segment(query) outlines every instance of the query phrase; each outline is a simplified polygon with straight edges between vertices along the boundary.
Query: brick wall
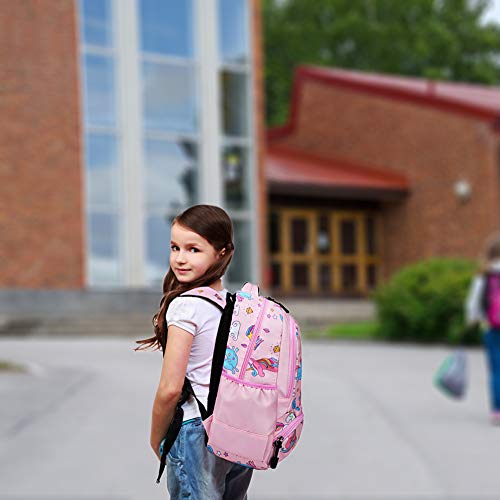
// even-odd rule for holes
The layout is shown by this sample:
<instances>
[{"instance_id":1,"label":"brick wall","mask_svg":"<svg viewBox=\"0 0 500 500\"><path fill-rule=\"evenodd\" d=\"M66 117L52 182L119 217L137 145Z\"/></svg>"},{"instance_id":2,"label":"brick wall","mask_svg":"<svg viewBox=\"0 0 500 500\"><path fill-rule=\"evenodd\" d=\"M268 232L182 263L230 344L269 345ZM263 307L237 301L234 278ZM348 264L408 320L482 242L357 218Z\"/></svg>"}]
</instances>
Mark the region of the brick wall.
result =
<instances>
[{"instance_id":1,"label":"brick wall","mask_svg":"<svg viewBox=\"0 0 500 500\"><path fill-rule=\"evenodd\" d=\"M310 81L303 87L295 131L281 141L289 146L322 156L338 158L404 173L409 179L412 191L403 203L383 205L383 275L387 277L403 264L433 256L460 256L476 258L488 234L499 227L499 160L497 156L499 138L487 124L471 117L405 101L397 101ZM459 202L453 191L453 184L460 179L466 179L472 185L472 198L466 203Z\"/></svg>"},{"instance_id":2,"label":"brick wall","mask_svg":"<svg viewBox=\"0 0 500 500\"><path fill-rule=\"evenodd\" d=\"M66 0L0 0L0 128L0 288L82 288L84 281L83 222L81 177L82 173L77 35L75 2Z\"/></svg>"}]
</instances>

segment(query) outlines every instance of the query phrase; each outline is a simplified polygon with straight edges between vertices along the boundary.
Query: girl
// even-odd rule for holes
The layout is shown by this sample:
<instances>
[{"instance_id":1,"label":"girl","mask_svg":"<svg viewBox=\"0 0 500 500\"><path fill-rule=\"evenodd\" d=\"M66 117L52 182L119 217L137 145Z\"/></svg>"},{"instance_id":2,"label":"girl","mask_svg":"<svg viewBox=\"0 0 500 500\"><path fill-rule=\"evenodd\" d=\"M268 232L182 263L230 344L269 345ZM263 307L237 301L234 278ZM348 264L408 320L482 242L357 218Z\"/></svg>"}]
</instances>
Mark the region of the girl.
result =
<instances>
[{"instance_id":1,"label":"girl","mask_svg":"<svg viewBox=\"0 0 500 500\"><path fill-rule=\"evenodd\" d=\"M486 329L483 339L486 352L489 375L490 396L491 420L494 425L500 425L500 330L491 327L488 323L483 304L486 280L485 275L487 272L496 271L500 272L500 234L494 234L486 243L482 259L481 272L476 275L472 281L469 290L466 303L466 321L468 325L479 324L483 325Z\"/></svg>"},{"instance_id":2,"label":"girl","mask_svg":"<svg viewBox=\"0 0 500 500\"><path fill-rule=\"evenodd\" d=\"M159 449L173 415L186 376L190 381L197 398L207 407L212 358L221 312L211 304L195 297L178 297L183 292L199 286L208 286L226 295L227 291L222 285L221 279L231 261L234 250L232 221L221 207L210 205L194 205L174 218L171 229L170 267L163 281L163 294L159 310L153 318L155 336L148 339L137 341L144 348L155 346L159 349L165 342L162 332L165 320L168 327L168 336L159 384L153 406L150 443L157 458L161 457ZM181 430L167 456L167 487L172 500L189 497L195 499L246 499L253 469L230 462L216 456L208 451L205 444L205 432L197 402L192 397L183 405L184 415Z\"/></svg>"}]
</instances>

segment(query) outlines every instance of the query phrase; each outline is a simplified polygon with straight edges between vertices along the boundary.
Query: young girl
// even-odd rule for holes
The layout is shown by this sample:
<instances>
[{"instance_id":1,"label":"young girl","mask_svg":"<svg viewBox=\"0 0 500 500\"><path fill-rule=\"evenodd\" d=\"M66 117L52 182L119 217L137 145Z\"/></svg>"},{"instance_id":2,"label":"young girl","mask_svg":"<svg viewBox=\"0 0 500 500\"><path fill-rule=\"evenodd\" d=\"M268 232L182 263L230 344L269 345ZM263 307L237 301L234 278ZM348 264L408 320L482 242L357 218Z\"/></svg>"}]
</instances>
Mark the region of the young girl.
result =
<instances>
[{"instance_id":1,"label":"young girl","mask_svg":"<svg viewBox=\"0 0 500 500\"><path fill-rule=\"evenodd\" d=\"M194 205L174 218L171 229L170 267L163 281L163 295L158 313L153 316L154 337L136 342L144 348L164 345L163 326L167 322L168 334L160 379L153 406L150 443L157 458L161 457L159 449L173 415L186 376L190 381L197 398L207 407L212 358L221 312L211 304L195 297L178 297L183 292L199 286L209 286L225 295L227 291L222 285L221 279L231 261L234 250L232 221L221 207L209 205ZM167 487L172 500L189 497L196 500L223 499L237 500L246 498L253 470L218 457L208 451L205 444L205 432L199 408L193 396L182 406L184 413L182 428L167 456Z\"/></svg>"},{"instance_id":2,"label":"young girl","mask_svg":"<svg viewBox=\"0 0 500 500\"><path fill-rule=\"evenodd\" d=\"M483 300L486 282L485 273L492 271L498 271L500 274L500 234L495 234L487 241L484 252L482 261L481 272L476 275L472 281L469 290L466 303L466 320L467 324L472 325L478 323L484 326L486 330L483 339L486 353L489 376L491 420L494 425L500 425L500 330L491 327L488 322L483 304Z\"/></svg>"}]
</instances>

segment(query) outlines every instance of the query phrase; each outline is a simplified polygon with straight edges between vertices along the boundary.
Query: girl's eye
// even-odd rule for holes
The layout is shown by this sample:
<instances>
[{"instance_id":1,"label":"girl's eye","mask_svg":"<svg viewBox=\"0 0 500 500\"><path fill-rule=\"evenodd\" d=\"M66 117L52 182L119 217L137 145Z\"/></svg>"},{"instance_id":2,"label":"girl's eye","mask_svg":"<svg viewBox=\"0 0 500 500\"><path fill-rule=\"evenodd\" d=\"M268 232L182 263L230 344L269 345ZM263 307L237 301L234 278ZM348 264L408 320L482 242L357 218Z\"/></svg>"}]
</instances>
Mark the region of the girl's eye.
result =
<instances>
[{"instance_id":1,"label":"girl's eye","mask_svg":"<svg viewBox=\"0 0 500 500\"><path fill-rule=\"evenodd\" d=\"M175 245L171 245L171 250L175 250L173 249L179 248ZM200 251L197 248L193 247L191 247L191 250L195 250L196 251L195 253Z\"/></svg>"}]
</instances>

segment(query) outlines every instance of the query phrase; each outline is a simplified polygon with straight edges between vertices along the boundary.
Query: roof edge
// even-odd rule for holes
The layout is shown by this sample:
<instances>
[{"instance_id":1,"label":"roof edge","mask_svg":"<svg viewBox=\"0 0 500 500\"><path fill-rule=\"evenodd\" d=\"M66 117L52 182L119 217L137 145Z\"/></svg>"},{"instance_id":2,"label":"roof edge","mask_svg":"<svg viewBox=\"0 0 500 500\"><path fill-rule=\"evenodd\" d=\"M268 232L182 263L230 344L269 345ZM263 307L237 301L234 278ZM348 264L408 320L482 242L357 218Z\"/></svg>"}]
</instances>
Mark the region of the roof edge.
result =
<instances>
[{"instance_id":1,"label":"roof edge","mask_svg":"<svg viewBox=\"0 0 500 500\"><path fill-rule=\"evenodd\" d=\"M307 161L313 161L325 165L330 165L336 163L351 170L363 174L368 174L382 176L389 178L394 182L399 184L398 189L409 190L411 185L409 178L403 173L390 170L382 167L369 165L340 158L327 158L317 154L305 152L285 145L271 145L267 148L266 157L279 156L291 156L298 157Z\"/></svg>"},{"instance_id":2,"label":"roof edge","mask_svg":"<svg viewBox=\"0 0 500 500\"><path fill-rule=\"evenodd\" d=\"M489 122L493 130L497 131L500 120L500 113L476 105L465 103L453 98L436 95L434 85L440 81L427 79L422 81L427 82L427 91L423 93L407 89L397 88L380 82L356 81L348 75L335 74L331 68L306 65L300 65L295 68L292 90L292 95L288 120L284 125L267 129L267 139L271 141L285 137L291 134L296 128L299 109L299 102L303 86L306 81L315 81L343 88L347 88L356 92L380 96L397 100L411 102L477 118ZM405 76L388 74L384 76L404 77ZM365 71L367 75L372 74Z\"/></svg>"}]
</instances>

